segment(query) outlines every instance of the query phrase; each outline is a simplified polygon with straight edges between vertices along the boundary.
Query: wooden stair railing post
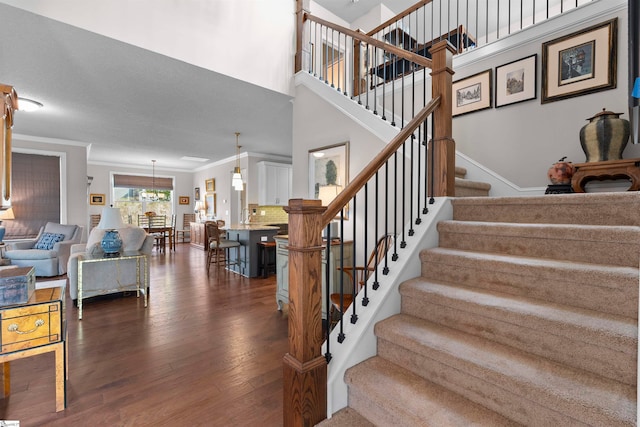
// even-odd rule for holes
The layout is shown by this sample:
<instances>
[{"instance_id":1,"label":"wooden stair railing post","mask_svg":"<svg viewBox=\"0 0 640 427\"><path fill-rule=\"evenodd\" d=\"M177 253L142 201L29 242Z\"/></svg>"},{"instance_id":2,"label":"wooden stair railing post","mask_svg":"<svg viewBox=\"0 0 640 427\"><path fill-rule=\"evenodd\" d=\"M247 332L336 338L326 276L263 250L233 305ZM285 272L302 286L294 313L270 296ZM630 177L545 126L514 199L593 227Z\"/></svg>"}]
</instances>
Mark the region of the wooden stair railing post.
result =
<instances>
[{"instance_id":1,"label":"wooden stair railing post","mask_svg":"<svg viewBox=\"0 0 640 427\"><path fill-rule=\"evenodd\" d=\"M452 137L452 104L453 100L452 87L452 76L454 72L452 68L452 58L455 51L452 45L444 40L435 44L430 51L432 55L432 98L440 97L440 105L434 112L434 129L432 129L432 138L429 142L428 153L428 167L432 166L434 170L428 177L433 180L433 186L429 185L433 192L432 196L436 197L447 196L455 196L455 142Z\"/></svg>"},{"instance_id":2,"label":"wooden stair railing post","mask_svg":"<svg viewBox=\"0 0 640 427\"><path fill-rule=\"evenodd\" d=\"M320 200L291 199L284 209L288 214L289 226L289 286L288 331L289 351L283 358L283 381L284 391L283 418L285 427L313 426L326 418L327 402L327 362L322 353L323 336L322 331L322 282L321 277L322 226L321 217L326 208L322 206Z\"/></svg>"}]
</instances>

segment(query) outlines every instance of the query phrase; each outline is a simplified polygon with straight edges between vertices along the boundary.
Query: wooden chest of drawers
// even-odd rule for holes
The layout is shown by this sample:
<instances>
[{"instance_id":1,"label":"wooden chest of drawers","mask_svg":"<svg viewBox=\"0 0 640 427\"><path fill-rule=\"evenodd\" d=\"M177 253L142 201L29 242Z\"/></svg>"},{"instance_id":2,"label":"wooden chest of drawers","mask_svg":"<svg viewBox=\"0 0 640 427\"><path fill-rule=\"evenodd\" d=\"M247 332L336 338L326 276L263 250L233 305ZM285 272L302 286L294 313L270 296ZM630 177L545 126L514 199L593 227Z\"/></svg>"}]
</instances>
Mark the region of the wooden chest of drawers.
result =
<instances>
[{"instance_id":1,"label":"wooden chest of drawers","mask_svg":"<svg viewBox=\"0 0 640 427\"><path fill-rule=\"evenodd\" d=\"M26 303L0 307L0 369L3 374L3 389L5 397L10 394L10 362L32 356L49 352L55 352L56 411L64 410L66 406L66 347L64 301L64 287L36 289Z\"/></svg>"},{"instance_id":2,"label":"wooden chest of drawers","mask_svg":"<svg viewBox=\"0 0 640 427\"><path fill-rule=\"evenodd\" d=\"M0 312L0 324L1 332L0 337L1 353L6 353L53 343L61 341L63 328L62 323L63 319L62 310L61 288L38 289L26 304L18 306L6 306Z\"/></svg>"}]
</instances>

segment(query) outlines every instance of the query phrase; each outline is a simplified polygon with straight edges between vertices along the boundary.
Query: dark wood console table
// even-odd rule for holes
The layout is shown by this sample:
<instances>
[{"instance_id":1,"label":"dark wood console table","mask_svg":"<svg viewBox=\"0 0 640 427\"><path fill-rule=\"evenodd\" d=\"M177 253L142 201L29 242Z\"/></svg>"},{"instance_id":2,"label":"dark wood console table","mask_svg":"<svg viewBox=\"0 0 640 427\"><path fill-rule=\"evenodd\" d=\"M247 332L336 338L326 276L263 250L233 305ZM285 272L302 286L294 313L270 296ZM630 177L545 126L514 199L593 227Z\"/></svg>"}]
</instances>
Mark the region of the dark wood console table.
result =
<instances>
[{"instance_id":1,"label":"dark wood console table","mask_svg":"<svg viewBox=\"0 0 640 427\"><path fill-rule=\"evenodd\" d=\"M627 179L631 181L631 185L627 191L636 191L640 190L640 157L633 159L627 159L573 164L575 171L571 183L573 191L577 193L585 193L584 187L587 183L594 180L600 181L605 180Z\"/></svg>"}]
</instances>

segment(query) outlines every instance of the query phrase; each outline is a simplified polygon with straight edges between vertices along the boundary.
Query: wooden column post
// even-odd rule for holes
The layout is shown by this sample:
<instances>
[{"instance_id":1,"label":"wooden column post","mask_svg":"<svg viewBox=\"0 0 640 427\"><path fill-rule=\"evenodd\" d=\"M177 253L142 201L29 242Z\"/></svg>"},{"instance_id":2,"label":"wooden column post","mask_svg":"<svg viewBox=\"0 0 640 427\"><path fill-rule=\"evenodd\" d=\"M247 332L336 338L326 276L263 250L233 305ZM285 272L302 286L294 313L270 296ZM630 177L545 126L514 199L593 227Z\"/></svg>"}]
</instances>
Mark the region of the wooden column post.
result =
<instances>
[{"instance_id":1,"label":"wooden column post","mask_svg":"<svg viewBox=\"0 0 640 427\"><path fill-rule=\"evenodd\" d=\"M18 97L14 87L0 83L0 94L2 97L2 102L0 102L0 187L0 204L4 208L9 207L9 202L11 195L11 175L12 155L11 148L13 117L14 111L18 109Z\"/></svg>"},{"instance_id":2,"label":"wooden column post","mask_svg":"<svg viewBox=\"0 0 640 427\"><path fill-rule=\"evenodd\" d=\"M322 226L321 217L326 208L322 206L320 200L290 199L288 207L283 208L289 215L289 292L288 325L289 351L284 357L283 363L284 377L284 427L313 426L326 418L327 398L327 361L321 353L322 341L322 283L321 276Z\"/></svg>"},{"instance_id":3,"label":"wooden column post","mask_svg":"<svg viewBox=\"0 0 640 427\"><path fill-rule=\"evenodd\" d=\"M439 106L434 113L434 125L432 139L429 143L428 167L433 166L433 171L429 176L433 181L433 196L455 196L455 142L452 137L452 104L453 100L452 89L452 77L454 73L452 67L452 56L455 51L452 45L445 40L435 44L431 50L433 64L431 73L432 79L432 96L435 100L439 95L441 99Z\"/></svg>"}]
</instances>

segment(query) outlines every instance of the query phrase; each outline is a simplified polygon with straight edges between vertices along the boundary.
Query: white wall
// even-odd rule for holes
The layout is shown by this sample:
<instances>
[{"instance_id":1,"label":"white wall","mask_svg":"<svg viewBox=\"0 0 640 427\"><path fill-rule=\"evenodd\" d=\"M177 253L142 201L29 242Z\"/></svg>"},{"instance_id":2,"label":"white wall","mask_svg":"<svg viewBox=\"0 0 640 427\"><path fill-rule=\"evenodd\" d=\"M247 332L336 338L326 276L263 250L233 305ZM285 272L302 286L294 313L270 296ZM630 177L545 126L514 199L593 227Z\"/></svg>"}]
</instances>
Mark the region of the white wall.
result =
<instances>
[{"instance_id":1,"label":"white wall","mask_svg":"<svg viewBox=\"0 0 640 427\"><path fill-rule=\"evenodd\" d=\"M118 40L276 91L287 94L292 94L291 81L295 48L295 0L193 1L188 2L165 0L120 0L98 1L74 0L1 0L6 4L26 10Z\"/></svg>"}]
</instances>

